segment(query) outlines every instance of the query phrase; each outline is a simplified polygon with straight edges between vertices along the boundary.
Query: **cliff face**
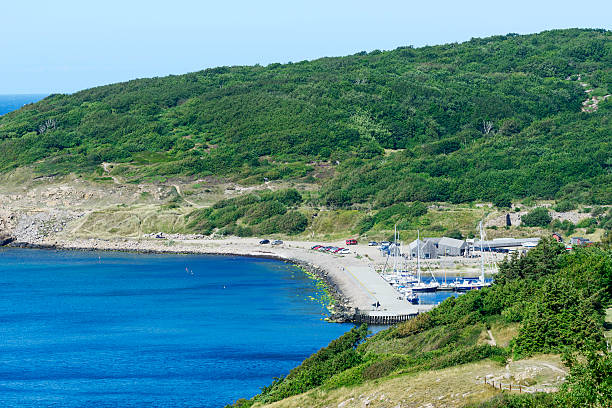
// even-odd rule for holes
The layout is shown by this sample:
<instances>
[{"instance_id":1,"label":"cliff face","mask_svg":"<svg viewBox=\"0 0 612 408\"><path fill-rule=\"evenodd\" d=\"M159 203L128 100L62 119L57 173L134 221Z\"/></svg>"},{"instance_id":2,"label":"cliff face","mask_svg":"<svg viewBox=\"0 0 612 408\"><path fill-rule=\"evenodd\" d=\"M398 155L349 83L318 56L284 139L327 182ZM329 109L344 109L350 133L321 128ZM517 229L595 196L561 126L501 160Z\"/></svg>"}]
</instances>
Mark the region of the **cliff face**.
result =
<instances>
[{"instance_id":1,"label":"cliff face","mask_svg":"<svg viewBox=\"0 0 612 408\"><path fill-rule=\"evenodd\" d=\"M0 246L6 245L15 240L13 233L16 221L16 215L13 213L6 210L0 210Z\"/></svg>"}]
</instances>

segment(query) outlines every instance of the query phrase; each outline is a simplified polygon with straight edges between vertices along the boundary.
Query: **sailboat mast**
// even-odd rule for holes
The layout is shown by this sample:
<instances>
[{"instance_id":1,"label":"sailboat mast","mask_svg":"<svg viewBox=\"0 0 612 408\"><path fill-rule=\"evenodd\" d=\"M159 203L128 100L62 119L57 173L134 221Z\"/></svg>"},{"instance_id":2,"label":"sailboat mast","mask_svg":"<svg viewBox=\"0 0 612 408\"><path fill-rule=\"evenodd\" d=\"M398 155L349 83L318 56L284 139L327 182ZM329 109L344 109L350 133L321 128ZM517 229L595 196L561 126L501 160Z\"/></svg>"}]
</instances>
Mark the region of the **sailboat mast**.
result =
<instances>
[{"instance_id":1,"label":"sailboat mast","mask_svg":"<svg viewBox=\"0 0 612 408\"><path fill-rule=\"evenodd\" d=\"M419 246L420 240L420 232L421 231L417 230L417 240L416 244L417 260L417 273L418 279L417 277L419 284L421 281L421 277L420 260L420 256L419 254L420 250Z\"/></svg>"},{"instance_id":2,"label":"sailboat mast","mask_svg":"<svg viewBox=\"0 0 612 408\"><path fill-rule=\"evenodd\" d=\"M480 279L483 284L485 280L484 275L484 250L483 246L484 236L482 224L481 220L479 224L480 233L480 237L481 267L481 273Z\"/></svg>"},{"instance_id":3,"label":"sailboat mast","mask_svg":"<svg viewBox=\"0 0 612 408\"><path fill-rule=\"evenodd\" d=\"M393 271L395 273L397 273L397 226L395 223L394 230L394 241L392 245L393 249L393 258L394 262Z\"/></svg>"}]
</instances>

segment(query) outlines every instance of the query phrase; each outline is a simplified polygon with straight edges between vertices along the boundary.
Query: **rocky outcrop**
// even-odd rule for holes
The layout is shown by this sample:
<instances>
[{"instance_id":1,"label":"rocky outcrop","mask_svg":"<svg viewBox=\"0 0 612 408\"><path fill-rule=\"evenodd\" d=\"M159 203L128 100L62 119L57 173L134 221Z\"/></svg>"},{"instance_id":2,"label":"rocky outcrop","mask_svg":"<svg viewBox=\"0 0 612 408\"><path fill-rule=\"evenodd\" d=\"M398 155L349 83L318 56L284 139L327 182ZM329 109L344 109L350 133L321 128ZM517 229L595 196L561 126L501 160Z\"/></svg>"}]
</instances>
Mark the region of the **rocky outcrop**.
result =
<instances>
[{"instance_id":1,"label":"rocky outcrop","mask_svg":"<svg viewBox=\"0 0 612 408\"><path fill-rule=\"evenodd\" d=\"M0 232L0 246L4 246L9 244L15 240L15 238L9 234Z\"/></svg>"}]
</instances>

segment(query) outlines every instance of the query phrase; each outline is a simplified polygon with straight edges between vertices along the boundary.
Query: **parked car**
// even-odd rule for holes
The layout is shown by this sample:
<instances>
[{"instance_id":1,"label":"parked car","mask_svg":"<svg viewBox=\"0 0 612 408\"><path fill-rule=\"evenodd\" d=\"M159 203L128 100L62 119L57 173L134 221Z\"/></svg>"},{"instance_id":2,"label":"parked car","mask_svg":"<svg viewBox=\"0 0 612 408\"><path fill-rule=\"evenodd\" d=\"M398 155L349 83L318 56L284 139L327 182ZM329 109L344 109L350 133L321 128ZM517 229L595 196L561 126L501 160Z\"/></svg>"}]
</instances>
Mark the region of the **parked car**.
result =
<instances>
[{"instance_id":1,"label":"parked car","mask_svg":"<svg viewBox=\"0 0 612 408\"><path fill-rule=\"evenodd\" d=\"M350 250L346 248L343 248L339 251L337 252L340 254L349 254L350 252Z\"/></svg>"},{"instance_id":2,"label":"parked car","mask_svg":"<svg viewBox=\"0 0 612 408\"><path fill-rule=\"evenodd\" d=\"M357 245L357 243L358 243L356 239L347 239L346 241L346 245Z\"/></svg>"},{"instance_id":3,"label":"parked car","mask_svg":"<svg viewBox=\"0 0 612 408\"><path fill-rule=\"evenodd\" d=\"M269 244L270 242L270 240L266 239L262 239L264 240L259 241L259 244Z\"/></svg>"},{"instance_id":4,"label":"parked car","mask_svg":"<svg viewBox=\"0 0 612 408\"><path fill-rule=\"evenodd\" d=\"M275 240L271 242L271 245L279 245L283 244L283 241L281 240Z\"/></svg>"},{"instance_id":5,"label":"parked car","mask_svg":"<svg viewBox=\"0 0 612 408\"><path fill-rule=\"evenodd\" d=\"M316 246L312 246L311 249L313 250L317 250L323 247L321 246L323 245L314 245Z\"/></svg>"},{"instance_id":6,"label":"parked car","mask_svg":"<svg viewBox=\"0 0 612 408\"><path fill-rule=\"evenodd\" d=\"M382 241L384 242L380 242L380 246L382 247L386 247L390 246L391 242L387 241Z\"/></svg>"},{"instance_id":7,"label":"parked car","mask_svg":"<svg viewBox=\"0 0 612 408\"><path fill-rule=\"evenodd\" d=\"M377 246L379 245L378 242L374 241L370 241L368 244L368 246Z\"/></svg>"},{"instance_id":8,"label":"parked car","mask_svg":"<svg viewBox=\"0 0 612 408\"><path fill-rule=\"evenodd\" d=\"M344 249L345 248L337 248L332 252L337 253L341 252L340 251Z\"/></svg>"}]
</instances>

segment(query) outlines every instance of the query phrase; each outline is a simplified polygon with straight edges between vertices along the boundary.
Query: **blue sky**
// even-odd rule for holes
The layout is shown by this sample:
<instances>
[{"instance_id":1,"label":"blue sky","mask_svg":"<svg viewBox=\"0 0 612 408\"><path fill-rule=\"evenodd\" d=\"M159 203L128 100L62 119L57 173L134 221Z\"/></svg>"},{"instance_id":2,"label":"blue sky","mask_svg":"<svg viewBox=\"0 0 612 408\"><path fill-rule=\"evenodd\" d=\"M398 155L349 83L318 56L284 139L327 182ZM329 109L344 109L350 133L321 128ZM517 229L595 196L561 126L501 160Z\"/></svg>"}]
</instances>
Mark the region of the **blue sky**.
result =
<instances>
[{"instance_id":1,"label":"blue sky","mask_svg":"<svg viewBox=\"0 0 612 408\"><path fill-rule=\"evenodd\" d=\"M496 1L431 1L343 0L274 1L118 0L93 1L75 0L4 1L0 9L0 94L70 92L94 86L136 78L184 73L221 65L247 65L294 61L350 54L363 50L390 49L406 45L418 46L463 41L473 38L512 32L529 33L556 28L583 27L612 29L612 0L570 1L526 0Z\"/></svg>"}]
</instances>

